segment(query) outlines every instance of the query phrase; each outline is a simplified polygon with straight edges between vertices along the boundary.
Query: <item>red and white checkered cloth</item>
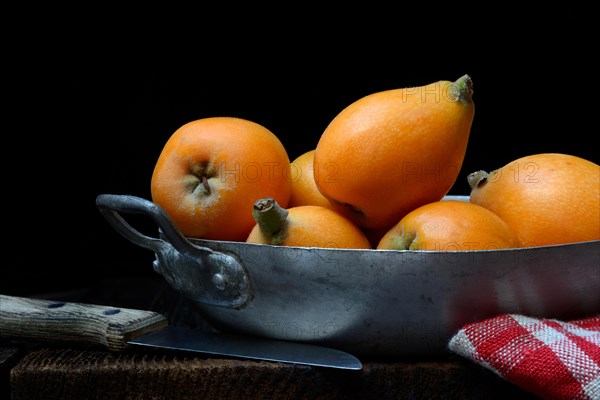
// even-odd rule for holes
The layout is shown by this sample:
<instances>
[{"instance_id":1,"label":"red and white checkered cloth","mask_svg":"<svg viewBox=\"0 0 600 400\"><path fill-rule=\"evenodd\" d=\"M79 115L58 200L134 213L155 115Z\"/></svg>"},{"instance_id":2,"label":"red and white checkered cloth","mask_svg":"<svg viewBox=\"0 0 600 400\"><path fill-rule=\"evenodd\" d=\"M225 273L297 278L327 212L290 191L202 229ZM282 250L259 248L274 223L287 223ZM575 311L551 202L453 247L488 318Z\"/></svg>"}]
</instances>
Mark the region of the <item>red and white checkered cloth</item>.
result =
<instances>
[{"instance_id":1,"label":"red and white checkered cloth","mask_svg":"<svg viewBox=\"0 0 600 400\"><path fill-rule=\"evenodd\" d=\"M482 321L469 324L460 329L451 339L448 346L450 350L494 372L510 382L544 399L593 400L600 400L600 315L588 318L565 322L552 319L540 319L517 314L504 314Z\"/></svg>"}]
</instances>

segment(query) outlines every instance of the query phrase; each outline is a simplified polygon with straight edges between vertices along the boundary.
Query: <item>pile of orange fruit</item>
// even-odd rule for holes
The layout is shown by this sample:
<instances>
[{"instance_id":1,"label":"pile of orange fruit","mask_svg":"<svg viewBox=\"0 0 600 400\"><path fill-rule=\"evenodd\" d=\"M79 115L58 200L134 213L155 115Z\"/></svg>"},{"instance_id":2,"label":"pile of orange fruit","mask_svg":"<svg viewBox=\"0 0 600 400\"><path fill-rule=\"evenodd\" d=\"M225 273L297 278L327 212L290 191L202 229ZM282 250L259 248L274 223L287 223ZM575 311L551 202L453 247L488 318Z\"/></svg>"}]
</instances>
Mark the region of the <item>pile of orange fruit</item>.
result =
<instances>
[{"instance_id":1,"label":"pile of orange fruit","mask_svg":"<svg viewBox=\"0 0 600 400\"><path fill-rule=\"evenodd\" d=\"M178 128L167 141L156 162L151 181L152 201L164 209L184 236L214 240L237 241L276 245L397 250L485 250L549 245L600 240L600 166L581 157L559 153L543 153L526 155L490 172L476 171L466 177L472 189L467 202L445 198L459 177L474 117L473 82L467 74L454 81L438 81L423 86L392 89L370 94L348 105L328 124L313 149L291 161L284 145L274 133L256 122L234 117L213 117L194 120Z\"/></svg>"}]
</instances>

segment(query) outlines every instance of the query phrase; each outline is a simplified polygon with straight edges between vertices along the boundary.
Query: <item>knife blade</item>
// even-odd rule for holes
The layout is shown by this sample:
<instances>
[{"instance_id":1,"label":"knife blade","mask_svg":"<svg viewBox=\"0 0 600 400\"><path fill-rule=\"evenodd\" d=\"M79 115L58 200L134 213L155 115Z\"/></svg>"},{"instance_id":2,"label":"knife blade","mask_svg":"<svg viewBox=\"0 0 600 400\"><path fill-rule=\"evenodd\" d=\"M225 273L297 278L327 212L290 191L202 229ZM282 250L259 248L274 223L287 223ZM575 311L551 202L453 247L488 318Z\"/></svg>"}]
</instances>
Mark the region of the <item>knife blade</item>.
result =
<instances>
[{"instance_id":1,"label":"knife blade","mask_svg":"<svg viewBox=\"0 0 600 400\"><path fill-rule=\"evenodd\" d=\"M261 338L250 336L206 331L169 325L166 317L159 313L152 311L75 302L65 302L4 295L0 295L0 338L35 341L60 344L74 344L89 347L102 347L112 351L122 351L133 347L152 348L212 355L298 364L352 370L362 370L362 364L359 359L347 352L326 346L275 339Z\"/></svg>"}]
</instances>

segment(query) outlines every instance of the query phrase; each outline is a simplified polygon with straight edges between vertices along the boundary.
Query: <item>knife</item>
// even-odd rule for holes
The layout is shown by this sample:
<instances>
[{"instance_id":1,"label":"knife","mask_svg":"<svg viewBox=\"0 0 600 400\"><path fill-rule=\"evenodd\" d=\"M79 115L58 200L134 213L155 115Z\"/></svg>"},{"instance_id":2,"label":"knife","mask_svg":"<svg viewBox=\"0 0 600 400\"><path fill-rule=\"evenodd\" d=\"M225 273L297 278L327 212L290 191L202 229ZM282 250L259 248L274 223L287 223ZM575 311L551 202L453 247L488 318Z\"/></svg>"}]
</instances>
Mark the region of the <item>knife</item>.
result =
<instances>
[{"instance_id":1,"label":"knife","mask_svg":"<svg viewBox=\"0 0 600 400\"><path fill-rule=\"evenodd\" d=\"M360 360L348 353L337 349L319 345L250 336L212 332L188 328L169 326L166 317L159 313L150 311L73 302L65 302L0 295L0 338L67 344L77 344L89 347L102 347L112 351L122 351L134 347L152 348L261 360L352 370L363 369Z\"/></svg>"}]
</instances>

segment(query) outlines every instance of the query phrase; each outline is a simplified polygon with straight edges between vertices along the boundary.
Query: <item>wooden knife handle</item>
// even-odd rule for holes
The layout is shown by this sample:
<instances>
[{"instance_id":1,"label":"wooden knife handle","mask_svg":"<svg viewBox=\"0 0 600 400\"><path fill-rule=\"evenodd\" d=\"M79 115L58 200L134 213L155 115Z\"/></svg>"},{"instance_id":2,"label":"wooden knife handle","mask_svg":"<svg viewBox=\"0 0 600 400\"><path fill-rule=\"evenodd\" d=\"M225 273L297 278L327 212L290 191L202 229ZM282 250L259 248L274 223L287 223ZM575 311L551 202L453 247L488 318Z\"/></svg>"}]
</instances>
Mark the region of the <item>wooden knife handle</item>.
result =
<instances>
[{"instance_id":1,"label":"wooden knife handle","mask_svg":"<svg viewBox=\"0 0 600 400\"><path fill-rule=\"evenodd\" d=\"M0 338L59 343L71 343L94 347L102 346L112 351L125 350L128 341L153 331L166 327L168 322L164 316L157 312L71 302L65 302L0 295Z\"/></svg>"}]
</instances>

